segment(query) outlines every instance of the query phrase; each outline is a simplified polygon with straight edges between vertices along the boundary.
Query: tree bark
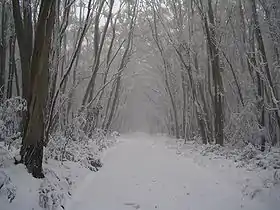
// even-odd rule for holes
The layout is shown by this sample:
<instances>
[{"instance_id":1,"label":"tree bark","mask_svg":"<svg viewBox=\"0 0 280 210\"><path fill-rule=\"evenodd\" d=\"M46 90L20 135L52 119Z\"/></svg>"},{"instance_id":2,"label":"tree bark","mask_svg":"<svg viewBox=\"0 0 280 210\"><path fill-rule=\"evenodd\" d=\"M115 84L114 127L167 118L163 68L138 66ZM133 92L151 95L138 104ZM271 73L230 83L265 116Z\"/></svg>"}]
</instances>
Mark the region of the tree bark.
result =
<instances>
[{"instance_id":1,"label":"tree bark","mask_svg":"<svg viewBox=\"0 0 280 210\"><path fill-rule=\"evenodd\" d=\"M51 45L52 30L54 23L54 5L55 0L42 0L41 2L39 15L35 33L34 47L32 55L31 70L31 79L32 83L31 86L32 88L31 101L29 105L29 115L30 119L27 126L26 134L23 139L21 151L22 162L25 164L29 172L36 178L43 178L44 176L42 168L43 152L44 142L45 136L45 108L46 101L48 94L48 74L49 68L48 64L49 60L49 53Z\"/></svg>"},{"instance_id":2,"label":"tree bark","mask_svg":"<svg viewBox=\"0 0 280 210\"><path fill-rule=\"evenodd\" d=\"M278 103L277 94L276 90L273 83L267 57L263 39L260 27L260 23L259 23L255 0L251 0L252 12L252 18L255 30L255 34L258 46L258 49L260 53L261 59L262 64L263 62L263 67L265 72L268 83L268 87L271 97L274 109L275 107L276 109L275 113L278 125L278 129L280 129L280 120ZM264 151L265 149L265 139L266 138L262 137L261 150ZM261 118L264 118L264 111L263 109L261 116L262 114ZM262 82L260 77L258 77L258 83ZM264 88L262 88L262 96L264 96ZM261 108L264 109L264 108L265 107Z\"/></svg>"},{"instance_id":3,"label":"tree bark","mask_svg":"<svg viewBox=\"0 0 280 210\"><path fill-rule=\"evenodd\" d=\"M2 1L1 14L1 30L0 49L0 104L4 98L5 90L5 84L6 66L6 42L7 24L7 18L6 5L6 1Z\"/></svg>"},{"instance_id":4,"label":"tree bark","mask_svg":"<svg viewBox=\"0 0 280 210\"><path fill-rule=\"evenodd\" d=\"M217 45L216 29L215 20L212 5L212 0L208 0L208 16L210 25L206 24L205 22L206 28L206 34L209 46L210 51L211 63L213 77L214 89L214 110L215 116L214 120L215 128L215 136L216 144L224 145L222 144L224 144L223 123L224 125L223 118L223 94L224 94L222 78L221 73L220 62L219 49Z\"/></svg>"},{"instance_id":5,"label":"tree bark","mask_svg":"<svg viewBox=\"0 0 280 210\"><path fill-rule=\"evenodd\" d=\"M9 43L9 74L8 78L7 93L7 98L11 98L13 93L12 94L13 86L13 80L14 76L17 76L16 73L15 53L15 43L16 39L14 35L13 34L10 36ZM17 87L17 95L19 95L19 87ZM19 85L17 84L16 84L17 86Z\"/></svg>"}]
</instances>

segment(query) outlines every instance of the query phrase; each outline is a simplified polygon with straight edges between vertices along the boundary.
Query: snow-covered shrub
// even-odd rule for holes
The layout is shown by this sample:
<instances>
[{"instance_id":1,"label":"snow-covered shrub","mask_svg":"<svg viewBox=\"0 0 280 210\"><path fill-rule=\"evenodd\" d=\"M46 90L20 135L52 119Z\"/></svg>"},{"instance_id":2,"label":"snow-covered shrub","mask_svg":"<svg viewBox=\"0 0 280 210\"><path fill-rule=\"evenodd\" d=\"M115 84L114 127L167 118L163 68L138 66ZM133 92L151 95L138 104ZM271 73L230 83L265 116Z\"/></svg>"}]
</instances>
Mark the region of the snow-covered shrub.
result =
<instances>
[{"instance_id":1,"label":"snow-covered shrub","mask_svg":"<svg viewBox=\"0 0 280 210\"><path fill-rule=\"evenodd\" d=\"M259 152L252 144L248 144L248 145L244 147L244 149L240 151L239 158L240 161L247 161L252 159L256 157L259 153Z\"/></svg>"},{"instance_id":2,"label":"snow-covered shrub","mask_svg":"<svg viewBox=\"0 0 280 210\"><path fill-rule=\"evenodd\" d=\"M13 201L16 195L16 188L13 184L10 178L4 171L0 171L0 197L4 196L5 197L11 202Z\"/></svg>"},{"instance_id":3,"label":"snow-covered shrub","mask_svg":"<svg viewBox=\"0 0 280 210\"><path fill-rule=\"evenodd\" d=\"M232 112L230 116L229 120L224 130L225 130L226 143L235 147L241 148L241 147L245 146L249 142L255 145L259 144L259 142L254 141L258 138L254 138L253 134L257 133L261 133L260 132L258 125L258 121L256 115L257 112L255 103L251 102L253 103L247 103L245 107L239 112Z\"/></svg>"},{"instance_id":4,"label":"snow-covered shrub","mask_svg":"<svg viewBox=\"0 0 280 210\"><path fill-rule=\"evenodd\" d=\"M100 155L103 150L113 144L116 140L116 133L106 136L104 130L97 129L92 133L90 138L84 131L83 126L85 122L83 115L77 115L65 129L64 131L57 131L50 136L50 141L46 148L44 157L46 162L44 170L46 177L41 184L39 190L39 205L44 209L50 210L51 209L63 209L67 197L71 196L72 186L74 177L70 174L74 171L66 175L64 174L68 163L78 163L83 168L93 171L97 171L102 165L100 159ZM49 167L54 160L61 162L61 165L63 173L59 175L54 169Z\"/></svg>"},{"instance_id":5,"label":"snow-covered shrub","mask_svg":"<svg viewBox=\"0 0 280 210\"><path fill-rule=\"evenodd\" d=\"M46 177L41 184L39 190L39 206L43 209L51 210L55 209L59 209L59 207L62 207L66 201L66 195L69 194L71 182L68 182L68 177L64 177L58 176L54 170L47 168L45 170L45 175Z\"/></svg>"},{"instance_id":6,"label":"snow-covered shrub","mask_svg":"<svg viewBox=\"0 0 280 210\"><path fill-rule=\"evenodd\" d=\"M11 151L8 150L7 146L5 146L3 142L0 142L0 168L4 168L7 165L11 165L7 163L10 161L8 160L13 160L13 153L12 155Z\"/></svg>"},{"instance_id":7,"label":"snow-covered shrub","mask_svg":"<svg viewBox=\"0 0 280 210\"><path fill-rule=\"evenodd\" d=\"M280 183L280 170L276 170L273 175L274 181L274 183Z\"/></svg>"},{"instance_id":8,"label":"snow-covered shrub","mask_svg":"<svg viewBox=\"0 0 280 210\"><path fill-rule=\"evenodd\" d=\"M232 149L227 147L223 147L217 144L208 144L206 145L202 145L202 150L199 152L204 156L213 156L215 158L220 157L224 157L228 159L229 159L236 156L237 155L236 150L232 150Z\"/></svg>"},{"instance_id":9,"label":"snow-covered shrub","mask_svg":"<svg viewBox=\"0 0 280 210\"><path fill-rule=\"evenodd\" d=\"M99 150L101 151L106 148L107 148L106 141L106 133L101 129L95 129L95 131L94 131L92 136L91 139L96 142L96 146L97 145Z\"/></svg>"},{"instance_id":10,"label":"snow-covered shrub","mask_svg":"<svg viewBox=\"0 0 280 210\"><path fill-rule=\"evenodd\" d=\"M98 146L95 142L90 139L86 138L86 136L82 139L76 140L78 139L63 136L60 132L56 133L52 136L45 153L45 157L46 159L51 158L60 161L67 161L78 162L88 168L92 167L90 162L96 160L96 162L99 158L98 153Z\"/></svg>"},{"instance_id":11,"label":"snow-covered shrub","mask_svg":"<svg viewBox=\"0 0 280 210\"><path fill-rule=\"evenodd\" d=\"M116 131L113 131L106 134L106 132L101 129L96 129L93 135L93 138L91 139L95 139L97 140L97 144L99 147L99 151L101 151L110 147L116 143L117 139L120 135L120 133Z\"/></svg>"},{"instance_id":12,"label":"snow-covered shrub","mask_svg":"<svg viewBox=\"0 0 280 210\"><path fill-rule=\"evenodd\" d=\"M278 148L273 148L273 147L269 150L262 152L260 150L250 143L248 144L242 148L238 148L234 149L227 147L223 147L219 145L210 145L212 144L205 145L201 145L199 150L198 148L198 150L203 156L207 156L213 158L224 158L231 159L235 162L237 167L245 167L249 169L257 169L255 168L264 169L270 169L275 170L273 169L279 170L280 168L280 149ZM197 145L193 145L193 147L197 147Z\"/></svg>"},{"instance_id":13,"label":"snow-covered shrub","mask_svg":"<svg viewBox=\"0 0 280 210\"><path fill-rule=\"evenodd\" d=\"M269 151L261 152L252 145L250 143L249 145L244 148L245 149L240 150L239 154L236 156L235 161L238 162L238 166L241 167L247 167L253 169L253 168L272 169L280 169L280 149L276 148L273 148Z\"/></svg>"},{"instance_id":14,"label":"snow-covered shrub","mask_svg":"<svg viewBox=\"0 0 280 210\"><path fill-rule=\"evenodd\" d=\"M5 167L11 165L13 162L13 157L17 154L21 144L21 135L20 130L22 115L26 110L27 106L25 100L19 97L16 97L5 100L0 106L0 167Z\"/></svg>"},{"instance_id":15,"label":"snow-covered shrub","mask_svg":"<svg viewBox=\"0 0 280 210\"><path fill-rule=\"evenodd\" d=\"M96 129L92 132L90 138L84 131L84 126L85 121L84 116L81 114L77 115L65 129L64 131L58 131L52 134L48 145L45 152L45 159L51 158L60 161L69 161L78 162L87 168L94 171L98 170L98 168L102 166L100 159L100 153L105 149L111 146L116 140L115 134L107 136L104 131L100 129Z\"/></svg>"},{"instance_id":16,"label":"snow-covered shrub","mask_svg":"<svg viewBox=\"0 0 280 210\"><path fill-rule=\"evenodd\" d=\"M6 127L4 121L0 119L0 141L4 141L6 136ZM0 116L1 118L1 114Z\"/></svg>"},{"instance_id":17,"label":"snow-covered shrub","mask_svg":"<svg viewBox=\"0 0 280 210\"><path fill-rule=\"evenodd\" d=\"M20 125L22 117L23 111L24 113L27 109L27 105L25 100L19 97L16 97L8 99L1 104L0 105L0 141L4 141L6 145L10 145L14 143L18 146L19 139L21 135L20 130Z\"/></svg>"},{"instance_id":18,"label":"snow-covered shrub","mask_svg":"<svg viewBox=\"0 0 280 210\"><path fill-rule=\"evenodd\" d=\"M113 131L110 135L115 138L120 136L120 133L116 131Z\"/></svg>"},{"instance_id":19,"label":"snow-covered shrub","mask_svg":"<svg viewBox=\"0 0 280 210\"><path fill-rule=\"evenodd\" d=\"M222 152L223 154L223 149L220 145L216 144L212 145L210 144L206 144L208 145L204 145L202 146L203 148L201 152L202 155L205 156L209 154L210 153L216 154L217 155L221 155Z\"/></svg>"}]
</instances>

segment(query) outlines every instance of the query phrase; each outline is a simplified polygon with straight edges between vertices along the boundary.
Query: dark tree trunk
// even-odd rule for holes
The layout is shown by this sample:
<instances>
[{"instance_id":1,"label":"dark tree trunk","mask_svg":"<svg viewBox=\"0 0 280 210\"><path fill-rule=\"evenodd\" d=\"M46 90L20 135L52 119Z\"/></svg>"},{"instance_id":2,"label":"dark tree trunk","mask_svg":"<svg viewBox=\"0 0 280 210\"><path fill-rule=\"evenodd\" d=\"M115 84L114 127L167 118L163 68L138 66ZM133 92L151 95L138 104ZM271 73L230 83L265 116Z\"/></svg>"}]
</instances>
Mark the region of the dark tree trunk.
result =
<instances>
[{"instance_id":1,"label":"dark tree trunk","mask_svg":"<svg viewBox=\"0 0 280 210\"><path fill-rule=\"evenodd\" d=\"M30 0L23 0L23 12L24 14L22 18L21 11L19 0L12 0L13 6L13 12L16 34L19 47L21 64L22 76L22 92L23 98L27 100L28 103L30 100L30 86L29 88L31 76L30 69L32 51L33 37L32 23L31 10L31 4Z\"/></svg>"},{"instance_id":2,"label":"dark tree trunk","mask_svg":"<svg viewBox=\"0 0 280 210\"><path fill-rule=\"evenodd\" d=\"M22 92L22 96L27 102L29 105L31 98L31 74L30 70L31 64L31 60L33 45L33 30L32 21L31 0L23 0L22 3L23 7L21 12L20 4L20 0L12 0L13 12L14 22L17 39L19 49L21 65L21 74ZM24 112L22 118L21 129L23 136L26 134L27 124L28 126L29 117L28 112Z\"/></svg>"},{"instance_id":3,"label":"dark tree trunk","mask_svg":"<svg viewBox=\"0 0 280 210\"><path fill-rule=\"evenodd\" d=\"M7 24L7 17L6 6L6 2L4 1L2 1L1 16L1 30L0 49L0 104L4 97L5 89L5 85L6 61L6 42Z\"/></svg>"},{"instance_id":4,"label":"dark tree trunk","mask_svg":"<svg viewBox=\"0 0 280 210\"><path fill-rule=\"evenodd\" d=\"M32 83L31 86L32 88L31 101L29 105L29 116L30 118L27 127L26 133L23 139L21 151L22 162L25 164L29 172L36 178L43 178L44 176L42 168L43 149L44 145L45 133L45 108L46 101L48 94L48 74L49 68L48 64L49 58L49 53L51 45L52 30L54 23L54 16L55 0L42 0L41 2L39 15L35 33L34 47L32 56L31 69L31 79Z\"/></svg>"},{"instance_id":5,"label":"dark tree trunk","mask_svg":"<svg viewBox=\"0 0 280 210\"><path fill-rule=\"evenodd\" d=\"M187 100L186 102L187 96L187 92L186 83L187 83L186 79L185 72L183 72L183 68L184 69L182 66L181 71L182 86L183 98L183 102L182 119L182 130L181 137L186 140L186 112Z\"/></svg>"},{"instance_id":6,"label":"dark tree trunk","mask_svg":"<svg viewBox=\"0 0 280 210\"><path fill-rule=\"evenodd\" d=\"M214 120L215 128L215 139L217 144L223 145L224 143L224 139L223 128L224 124L223 119L223 94L224 94L222 78L221 73L220 62L219 49L217 45L217 41L215 25L215 20L212 5L212 1L208 0L208 14L209 22L210 24L205 23L206 27L206 33L210 51L211 63L213 77L214 89L214 112L215 116Z\"/></svg>"}]
</instances>

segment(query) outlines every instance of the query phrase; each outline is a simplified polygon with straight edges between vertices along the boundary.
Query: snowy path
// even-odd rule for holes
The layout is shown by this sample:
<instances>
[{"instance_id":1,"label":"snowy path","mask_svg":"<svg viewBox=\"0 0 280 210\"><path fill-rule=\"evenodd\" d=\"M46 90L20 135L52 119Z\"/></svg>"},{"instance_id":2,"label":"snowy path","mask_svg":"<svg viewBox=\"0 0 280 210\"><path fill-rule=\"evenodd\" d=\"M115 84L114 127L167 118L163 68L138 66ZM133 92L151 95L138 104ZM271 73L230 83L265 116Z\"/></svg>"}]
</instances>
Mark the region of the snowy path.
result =
<instances>
[{"instance_id":1,"label":"snowy path","mask_svg":"<svg viewBox=\"0 0 280 210\"><path fill-rule=\"evenodd\" d=\"M262 202L256 199L251 200L243 197L240 185L229 179L223 174L197 164L190 158L180 156L176 155L176 151L166 148L165 145L157 140L144 136L131 138L123 137L118 145L109 151L104 160L104 165L98 173L95 173L86 178L74 193L73 198L65 210L124 210L128 209L150 210L154 209L167 210L236 210L240 209L251 210L274 210L269 203Z\"/></svg>"}]
</instances>

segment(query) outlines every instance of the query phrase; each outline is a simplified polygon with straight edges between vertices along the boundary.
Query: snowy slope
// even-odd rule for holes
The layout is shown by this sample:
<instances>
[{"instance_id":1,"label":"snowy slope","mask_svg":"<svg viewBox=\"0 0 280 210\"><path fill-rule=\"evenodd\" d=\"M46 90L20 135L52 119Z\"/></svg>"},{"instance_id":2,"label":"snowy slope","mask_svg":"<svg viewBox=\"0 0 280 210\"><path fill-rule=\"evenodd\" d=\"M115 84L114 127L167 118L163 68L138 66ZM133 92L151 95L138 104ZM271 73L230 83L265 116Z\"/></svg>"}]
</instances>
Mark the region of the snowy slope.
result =
<instances>
[{"instance_id":1,"label":"snowy slope","mask_svg":"<svg viewBox=\"0 0 280 210\"><path fill-rule=\"evenodd\" d=\"M271 195L264 193L258 188L250 192L250 197L246 190L252 186L250 181L257 185L261 182L257 174L249 173L244 169L238 169L231 165L229 160L211 161L197 155L192 151L192 155L187 155L187 150L182 153L171 149L166 146L163 138L157 137L152 137L143 134L131 135L122 138L118 146L111 150L104 159L104 166L99 172L94 174L93 176L89 175L73 194L73 198L66 206L66 210L114 210L137 209L149 210L153 209L170 210L236 210L240 209L251 210L280 210L279 191L270 190Z\"/></svg>"}]
</instances>

